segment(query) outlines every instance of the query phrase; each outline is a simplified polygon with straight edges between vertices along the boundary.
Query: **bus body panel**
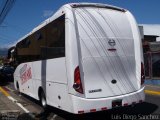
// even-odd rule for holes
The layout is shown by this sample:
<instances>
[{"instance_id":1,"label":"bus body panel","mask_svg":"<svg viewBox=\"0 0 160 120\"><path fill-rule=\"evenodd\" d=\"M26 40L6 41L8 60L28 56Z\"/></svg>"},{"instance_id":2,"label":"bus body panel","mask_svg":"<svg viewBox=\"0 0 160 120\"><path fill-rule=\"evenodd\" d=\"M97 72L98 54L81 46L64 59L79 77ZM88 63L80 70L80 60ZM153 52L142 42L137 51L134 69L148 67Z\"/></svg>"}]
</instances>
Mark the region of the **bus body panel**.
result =
<instances>
[{"instance_id":1,"label":"bus body panel","mask_svg":"<svg viewBox=\"0 0 160 120\"><path fill-rule=\"evenodd\" d=\"M85 113L93 111L90 109L96 109L96 111L112 108L112 101L121 99L123 107L126 102L128 106L135 102L138 103L144 101L145 97L144 92L144 88L141 87L141 61L143 64L143 59L142 48L136 22L130 12L126 10L124 11L118 8L112 9L112 6L109 6L109 9L103 8L104 4L95 4L84 3L76 5L82 6L84 7L72 7L77 4L68 4L61 7L52 17L48 19L23 38L24 40L26 36L30 35L61 16L65 14L65 57L56 58L32 62L24 63L20 64L16 69L14 75L14 82L16 90L17 88L17 81L21 92L39 100L38 91L40 87L44 90L47 100L47 104L66 111L77 114L83 112ZM74 72L78 66L80 69L81 80L84 93L82 94L76 91L73 87L75 80ZM22 78L20 74L20 69L27 63L28 68L31 67L31 75L27 76L26 84L21 85ZM27 87L32 83L32 87ZM95 6L101 6L99 8ZM94 6L93 8L89 5ZM86 5L90 7L85 7ZM121 23L126 23L125 25Z\"/></svg>"},{"instance_id":2,"label":"bus body panel","mask_svg":"<svg viewBox=\"0 0 160 120\"><path fill-rule=\"evenodd\" d=\"M53 89L53 84L65 84L63 85L67 86L67 80L66 71L65 58L58 58L56 59L46 60L33 62L31 63L25 63L20 65L16 70L15 74L19 74L23 69L23 71L22 75L18 76L15 75L15 80L18 80L19 85L20 89L20 92L24 93L28 95L37 99L39 99L38 96L38 91L39 87L42 87L45 93L46 93L47 99L48 102L51 103L51 101L56 103L53 98L54 97L58 98L57 91L52 91L51 88ZM29 69L31 70L31 76L29 79L28 72L25 72ZM61 87L59 87L59 88L61 92ZM66 92L68 93L68 89ZM53 94L53 95L52 97L51 95ZM24 67L27 66L26 68ZM57 94L54 94L55 93L57 93ZM17 73L18 71L19 73Z\"/></svg>"},{"instance_id":3,"label":"bus body panel","mask_svg":"<svg viewBox=\"0 0 160 120\"><path fill-rule=\"evenodd\" d=\"M66 17L66 63L68 82L68 91L71 95L72 94L83 97L85 95L80 94L73 89L74 79L74 72L76 67L79 66L79 62L80 62L79 58L78 49L77 36L78 38L77 34L76 30L77 30L74 17L73 10L70 5L66 5L63 7L66 14L65 13Z\"/></svg>"},{"instance_id":4,"label":"bus body panel","mask_svg":"<svg viewBox=\"0 0 160 120\"><path fill-rule=\"evenodd\" d=\"M123 108L125 106L134 105L132 104L142 103L145 99L144 88L141 88L141 89L135 92L123 95L110 97L101 98L95 99L97 98L92 99L88 99L80 97L79 97L72 95L71 96L73 102L73 106L74 108L72 112L73 113L77 114L81 114L85 113L101 111L111 109L115 107L112 106L112 102L115 100L122 100L122 104Z\"/></svg>"},{"instance_id":5,"label":"bus body panel","mask_svg":"<svg viewBox=\"0 0 160 120\"><path fill-rule=\"evenodd\" d=\"M60 109L71 112L73 111L73 107L71 99L68 93L68 86L65 84L56 83L52 82L47 82L47 94L48 98L46 99L48 99L47 104L51 106L53 106Z\"/></svg>"},{"instance_id":6,"label":"bus body panel","mask_svg":"<svg viewBox=\"0 0 160 120\"><path fill-rule=\"evenodd\" d=\"M32 82L33 74L32 67L32 63L23 63L25 64L20 64L22 65L18 66L14 74L14 83L17 89L17 83L18 83L20 91L32 97L34 97L34 92L33 94L34 87L33 80Z\"/></svg>"},{"instance_id":7,"label":"bus body panel","mask_svg":"<svg viewBox=\"0 0 160 120\"><path fill-rule=\"evenodd\" d=\"M134 92L140 89L140 85L141 76L140 78L141 70L141 58L140 54L136 54L137 52L140 53L140 47L138 43L140 43L139 37L138 30L134 30L136 25L131 15L129 20L125 12L115 11L117 10L111 10L103 8L95 8L81 7L75 9L76 19L75 17L77 23L79 36L80 46L81 56L79 56L82 66L81 72L83 73L81 76L85 93L85 98L97 98L113 96L122 95L129 93ZM131 24L135 24L132 27ZM133 42L138 40L139 42ZM137 50L135 54L135 49ZM128 22L131 21L133 22Z\"/></svg>"},{"instance_id":8,"label":"bus body panel","mask_svg":"<svg viewBox=\"0 0 160 120\"><path fill-rule=\"evenodd\" d=\"M66 61L65 57L61 58L58 58L47 60L46 65L47 69L46 70L46 80L52 82L64 84L67 84L66 69Z\"/></svg>"}]
</instances>

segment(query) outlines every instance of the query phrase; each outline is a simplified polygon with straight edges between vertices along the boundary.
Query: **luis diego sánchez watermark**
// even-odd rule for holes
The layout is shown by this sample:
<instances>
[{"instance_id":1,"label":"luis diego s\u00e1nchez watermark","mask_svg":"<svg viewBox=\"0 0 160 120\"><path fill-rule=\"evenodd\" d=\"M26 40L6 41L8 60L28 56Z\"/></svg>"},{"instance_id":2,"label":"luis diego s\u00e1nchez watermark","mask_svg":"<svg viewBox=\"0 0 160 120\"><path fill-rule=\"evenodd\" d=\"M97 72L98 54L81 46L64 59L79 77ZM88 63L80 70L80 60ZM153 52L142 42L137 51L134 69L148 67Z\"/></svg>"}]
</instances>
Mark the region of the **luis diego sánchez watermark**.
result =
<instances>
[{"instance_id":1,"label":"luis diego s\u00e1nchez watermark","mask_svg":"<svg viewBox=\"0 0 160 120\"><path fill-rule=\"evenodd\" d=\"M111 119L114 120L160 120L160 114L151 114L147 115L139 114L134 115L124 114L111 114Z\"/></svg>"}]
</instances>

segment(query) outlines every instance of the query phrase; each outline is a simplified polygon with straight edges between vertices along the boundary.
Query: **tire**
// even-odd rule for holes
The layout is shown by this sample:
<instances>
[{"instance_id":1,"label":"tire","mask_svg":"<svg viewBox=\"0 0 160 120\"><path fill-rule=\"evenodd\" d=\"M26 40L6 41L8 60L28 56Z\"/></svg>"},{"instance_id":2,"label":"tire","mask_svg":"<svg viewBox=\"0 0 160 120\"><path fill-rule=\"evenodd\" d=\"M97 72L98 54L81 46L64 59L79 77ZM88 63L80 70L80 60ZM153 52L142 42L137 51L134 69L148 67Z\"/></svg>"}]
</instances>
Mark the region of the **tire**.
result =
<instances>
[{"instance_id":1,"label":"tire","mask_svg":"<svg viewBox=\"0 0 160 120\"><path fill-rule=\"evenodd\" d=\"M21 94L19 87L18 81L16 84L18 93Z\"/></svg>"},{"instance_id":2,"label":"tire","mask_svg":"<svg viewBox=\"0 0 160 120\"><path fill-rule=\"evenodd\" d=\"M40 93L40 101L41 105L45 110L47 106L47 104L46 97L44 92L42 90Z\"/></svg>"}]
</instances>

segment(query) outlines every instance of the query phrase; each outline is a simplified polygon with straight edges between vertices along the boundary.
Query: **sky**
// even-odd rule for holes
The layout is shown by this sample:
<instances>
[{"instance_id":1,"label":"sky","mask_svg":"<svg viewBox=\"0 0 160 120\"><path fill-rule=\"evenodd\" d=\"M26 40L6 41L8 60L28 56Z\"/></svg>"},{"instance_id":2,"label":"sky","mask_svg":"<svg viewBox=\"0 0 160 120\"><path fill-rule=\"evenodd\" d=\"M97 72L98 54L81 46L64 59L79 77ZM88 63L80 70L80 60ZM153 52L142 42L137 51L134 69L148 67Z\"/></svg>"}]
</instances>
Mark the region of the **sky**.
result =
<instances>
[{"instance_id":1,"label":"sky","mask_svg":"<svg viewBox=\"0 0 160 120\"><path fill-rule=\"evenodd\" d=\"M160 24L160 9L159 4L160 6L160 0L16 0L15 4L6 17L3 22L0 26L0 48L6 47L10 47L17 42L17 40L24 36L26 34L30 32L33 28L37 26L46 19L52 15L63 5L67 3L80 2L86 2L103 3L112 5L120 7L127 9L133 14L136 19L138 24Z\"/></svg>"}]
</instances>

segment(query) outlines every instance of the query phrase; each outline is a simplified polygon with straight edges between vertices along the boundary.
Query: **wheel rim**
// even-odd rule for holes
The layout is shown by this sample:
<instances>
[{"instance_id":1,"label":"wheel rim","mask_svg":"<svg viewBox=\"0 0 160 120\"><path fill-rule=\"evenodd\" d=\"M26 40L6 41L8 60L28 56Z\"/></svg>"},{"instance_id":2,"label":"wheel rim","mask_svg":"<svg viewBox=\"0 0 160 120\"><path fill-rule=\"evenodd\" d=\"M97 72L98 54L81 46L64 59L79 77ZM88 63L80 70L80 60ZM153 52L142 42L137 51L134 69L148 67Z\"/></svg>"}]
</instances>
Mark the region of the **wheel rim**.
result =
<instances>
[{"instance_id":1,"label":"wheel rim","mask_svg":"<svg viewBox=\"0 0 160 120\"><path fill-rule=\"evenodd\" d=\"M46 104L46 100L43 93L42 92L41 98L41 102L42 106L44 106L45 108Z\"/></svg>"}]
</instances>

